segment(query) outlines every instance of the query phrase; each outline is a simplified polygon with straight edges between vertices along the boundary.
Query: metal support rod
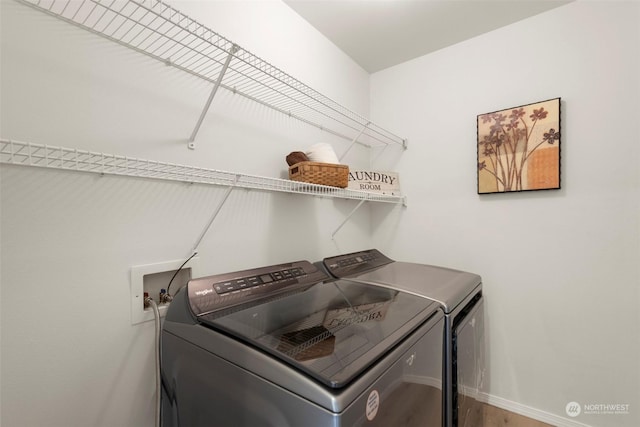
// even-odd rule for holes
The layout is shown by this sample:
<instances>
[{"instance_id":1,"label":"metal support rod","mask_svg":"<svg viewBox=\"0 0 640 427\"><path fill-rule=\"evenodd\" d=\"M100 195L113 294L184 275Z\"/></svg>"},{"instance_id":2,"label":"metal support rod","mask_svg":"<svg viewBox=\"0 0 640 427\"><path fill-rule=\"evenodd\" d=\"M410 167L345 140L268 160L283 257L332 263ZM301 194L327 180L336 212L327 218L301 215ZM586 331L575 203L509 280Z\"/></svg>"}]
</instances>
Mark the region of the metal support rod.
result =
<instances>
[{"instance_id":1,"label":"metal support rod","mask_svg":"<svg viewBox=\"0 0 640 427\"><path fill-rule=\"evenodd\" d=\"M221 84L223 77L227 70L229 66L231 60L239 48L239 46L234 44L229 51L229 53L223 66L216 81L207 101L192 133L189 139L190 143L189 147L193 148L193 143L201 125L208 110L217 91Z\"/></svg>"},{"instance_id":2,"label":"metal support rod","mask_svg":"<svg viewBox=\"0 0 640 427\"><path fill-rule=\"evenodd\" d=\"M334 239L334 238L337 233L351 217L362 205L366 200L367 199L362 199L358 204L347 216L344 220L337 228L332 234L332 239Z\"/></svg>"},{"instance_id":3,"label":"metal support rod","mask_svg":"<svg viewBox=\"0 0 640 427\"><path fill-rule=\"evenodd\" d=\"M359 133L352 141L351 143L345 152L340 156L339 160L341 161L351 149L363 133L367 128L369 126L370 122L368 122Z\"/></svg>"},{"instance_id":4,"label":"metal support rod","mask_svg":"<svg viewBox=\"0 0 640 427\"><path fill-rule=\"evenodd\" d=\"M198 252L198 248L201 242L205 236L208 232L223 206L226 202L230 194L235 187L241 175L236 175L236 176L232 184L230 184L221 201L218 205L208 223L207 227L203 231L193 247L192 253Z\"/></svg>"}]
</instances>

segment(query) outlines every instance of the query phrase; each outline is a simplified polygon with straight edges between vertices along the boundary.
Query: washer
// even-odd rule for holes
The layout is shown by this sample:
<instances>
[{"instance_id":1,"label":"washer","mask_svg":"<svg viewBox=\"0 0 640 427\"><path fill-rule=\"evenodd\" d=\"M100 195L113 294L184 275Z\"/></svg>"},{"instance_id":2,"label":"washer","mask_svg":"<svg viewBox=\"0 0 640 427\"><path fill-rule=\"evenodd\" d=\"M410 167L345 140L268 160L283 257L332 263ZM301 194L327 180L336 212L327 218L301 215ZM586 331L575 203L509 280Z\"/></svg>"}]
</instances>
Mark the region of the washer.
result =
<instances>
[{"instance_id":1,"label":"washer","mask_svg":"<svg viewBox=\"0 0 640 427\"><path fill-rule=\"evenodd\" d=\"M362 251L323 259L324 267L332 276L399 290L436 301L445 315L443 357L444 427L475 427L482 425L481 414L481 406L478 397L485 370L484 351L484 306L481 277L475 274L429 265L394 261L375 249Z\"/></svg>"},{"instance_id":2,"label":"washer","mask_svg":"<svg viewBox=\"0 0 640 427\"><path fill-rule=\"evenodd\" d=\"M289 263L218 275L192 280L176 294L164 321L161 338L162 426L265 426L282 427L403 426L440 427L442 423L442 363L444 315L436 302L397 289L329 278L321 269L307 261Z\"/></svg>"}]
</instances>

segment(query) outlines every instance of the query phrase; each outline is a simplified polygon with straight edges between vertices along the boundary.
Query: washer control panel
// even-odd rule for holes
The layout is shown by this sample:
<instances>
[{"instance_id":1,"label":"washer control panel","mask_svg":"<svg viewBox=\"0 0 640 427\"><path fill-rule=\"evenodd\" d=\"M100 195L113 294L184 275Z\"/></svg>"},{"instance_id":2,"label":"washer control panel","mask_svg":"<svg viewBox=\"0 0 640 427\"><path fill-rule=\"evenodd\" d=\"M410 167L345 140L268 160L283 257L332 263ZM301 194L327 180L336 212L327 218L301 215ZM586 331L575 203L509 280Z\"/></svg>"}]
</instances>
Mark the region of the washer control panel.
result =
<instances>
[{"instance_id":1,"label":"washer control panel","mask_svg":"<svg viewBox=\"0 0 640 427\"><path fill-rule=\"evenodd\" d=\"M338 278L348 277L363 273L393 262L394 261L384 255L376 249L368 250L325 258L323 261L324 265L331 274Z\"/></svg>"},{"instance_id":2,"label":"washer control panel","mask_svg":"<svg viewBox=\"0 0 640 427\"><path fill-rule=\"evenodd\" d=\"M289 279L305 276L305 271L299 267L288 269L286 269L255 275L214 283L213 288L219 296L227 293L250 288L257 286L266 285L270 283L285 281Z\"/></svg>"},{"instance_id":3,"label":"washer control panel","mask_svg":"<svg viewBox=\"0 0 640 427\"><path fill-rule=\"evenodd\" d=\"M215 311L272 296L285 292L294 290L329 279L327 275L308 261L299 261L295 262L210 276L191 280L188 284L188 294L191 310L197 316L210 313Z\"/></svg>"}]
</instances>

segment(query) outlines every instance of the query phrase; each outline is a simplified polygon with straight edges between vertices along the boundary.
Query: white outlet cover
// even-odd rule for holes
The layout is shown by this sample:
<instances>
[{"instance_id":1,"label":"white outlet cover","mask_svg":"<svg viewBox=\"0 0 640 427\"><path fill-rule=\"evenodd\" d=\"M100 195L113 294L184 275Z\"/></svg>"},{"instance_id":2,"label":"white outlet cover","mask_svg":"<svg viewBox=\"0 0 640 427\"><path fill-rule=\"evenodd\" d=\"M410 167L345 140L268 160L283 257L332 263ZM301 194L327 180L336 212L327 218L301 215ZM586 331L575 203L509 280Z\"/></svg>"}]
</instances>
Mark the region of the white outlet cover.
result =
<instances>
[{"instance_id":1,"label":"white outlet cover","mask_svg":"<svg viewBox=\"0 0 640 427\"><path fill-rule=\"evenodd\" d=\"M168 271L174 271L180 268L184 262L184 259L151 264L141 265L131 267L131 321L132 325L154 320L153 310L150 308L144 310L144 276L151 274L167 272ZM201 277L199 266L199 257L193 257L185 264L183 268L191 268L191 278ZM168 304L158 306L160 316L164 317L168 308Z\"/></svg>"}]
</instances>

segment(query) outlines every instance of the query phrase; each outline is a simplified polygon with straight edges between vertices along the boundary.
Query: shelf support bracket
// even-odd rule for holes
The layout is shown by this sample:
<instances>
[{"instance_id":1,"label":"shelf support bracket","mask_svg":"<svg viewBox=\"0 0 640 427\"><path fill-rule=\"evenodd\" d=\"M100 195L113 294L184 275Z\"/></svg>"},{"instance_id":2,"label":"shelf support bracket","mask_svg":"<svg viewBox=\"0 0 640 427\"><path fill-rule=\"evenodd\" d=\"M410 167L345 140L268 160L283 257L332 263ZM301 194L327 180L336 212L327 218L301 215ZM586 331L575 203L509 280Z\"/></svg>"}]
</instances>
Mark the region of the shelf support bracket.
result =
<instances>
[{"instance_id":1,"label":"shelf support bracket","mask_svg":"<svg viewBox=\"0 0 640 427\"><path fill-rule=\"evenodd\" d=\"M362 129L358 134L351 142L351 143L344 153L338 158L341 162L342 160L351 149L358 140L360 137L368 127L370 124L370 122L367 122Z\"/></svg>"},{"instance_id":2,"label":"shelf support bracket","mask_svg":"<svg viewBox=\"0 0 640 427\"><path fill-rule=\"evenodd\" d=\"M199 246L202 241L208 232L217 216L227 200L232 191L235 187L241 175L237 174L234 179L232 184L230 184L225 193L221 201L216 208L213 213L213 214L204 230L203 231L194 245L192 251L192 253L198 252Z\"/></svg>"},{"instance_id":3,"label":"shelf support bracket","mask_svg":"<svg viewBox=\"0 0 640 427\"><path fill-rule=\"evenodd\" d=\"M366 200L367 199L362 199L357 205L347 216L344 220L337 228L332 234L332 240L333 240L338 231L342 228L359 208L363 205Z\"/></svg>"},{"instance_id":4,"label":"shelf support bracket","mask_svg":"<svg viewBox=\"0 0 640 427\"><path fill-rule=\"evenodd\" d=\"M207 101L206 102L194 129L189 139L188 147L191 149L195 149L195 145L194 141L205 116L209 109L213 99L215 96L224 76L235 53L239 50L239 46L235 44L230 48L228 55L211 92Z\"/></svg>"}]
</instances>

